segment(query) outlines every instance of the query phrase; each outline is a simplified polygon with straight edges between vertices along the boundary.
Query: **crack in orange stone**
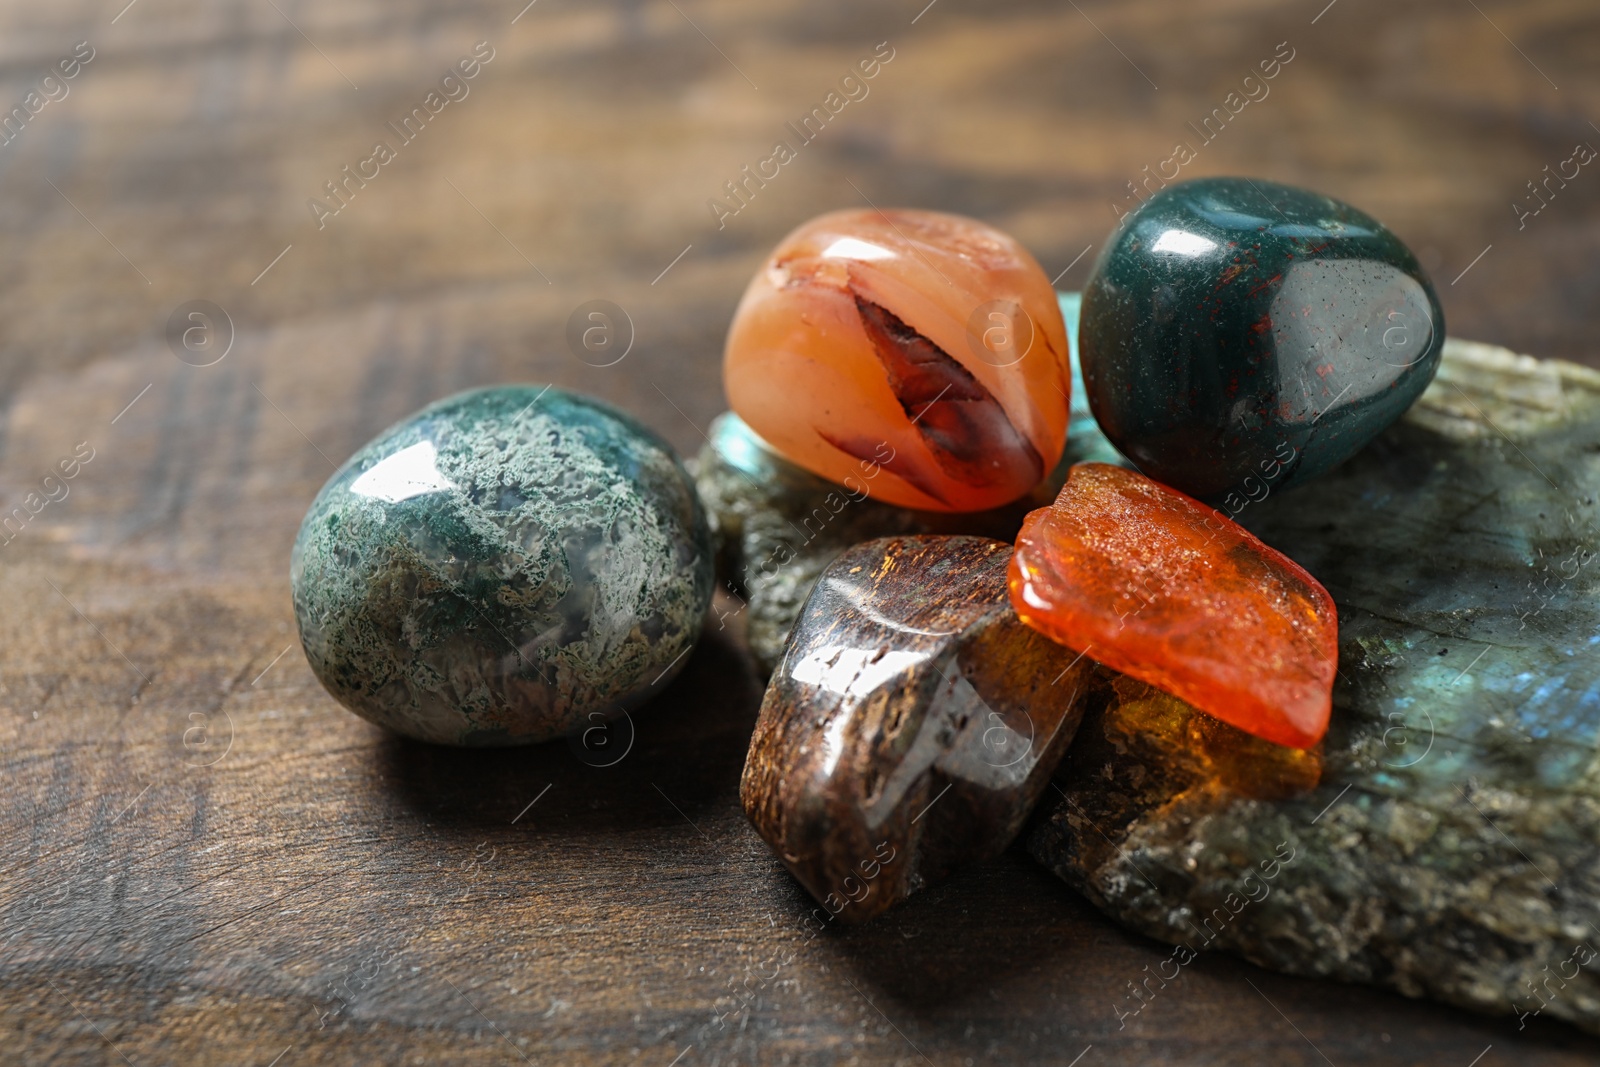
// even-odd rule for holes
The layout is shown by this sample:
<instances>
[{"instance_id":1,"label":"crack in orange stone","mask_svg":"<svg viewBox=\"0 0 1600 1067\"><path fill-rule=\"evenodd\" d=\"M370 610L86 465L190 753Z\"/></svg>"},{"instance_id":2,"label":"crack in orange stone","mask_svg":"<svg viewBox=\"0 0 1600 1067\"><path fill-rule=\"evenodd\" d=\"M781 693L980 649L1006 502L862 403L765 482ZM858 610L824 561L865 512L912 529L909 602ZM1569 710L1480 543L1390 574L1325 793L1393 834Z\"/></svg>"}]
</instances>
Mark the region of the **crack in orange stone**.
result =
<instances>
[{"instance_id":1,"label":"crack in orange stone","mask_svg":"<svg viewBox=\"0 0 1600 1067\"><path fill-rule=\"evenodd\" d=\"M947 477L978 490L1009 484L1036 485L1045 473L1042 459L1025 435L1018 432L995 397L957 360L890 311L852 290L860 318L898 402Z\"/></svg>"},{"instance_id":2,"label":"crack in orange stone","mask_svg":"<svg viewBox=\"0 0 1600 1067\"><path fill-rule=\"evenodd\" d=\"M1151 684L1247 732L1276 743L1302 749L1315 745L1326 732L1337 665L1337 614L1331 595L1305 570L1211 508L1132 471L1103 464L1076 465L1053 505L1031 512L1022 526L1008 573L1012 603L1025 623L1075 650L1093 647L1093 658L1117 671Z\"/></svg>"}]
</instances>

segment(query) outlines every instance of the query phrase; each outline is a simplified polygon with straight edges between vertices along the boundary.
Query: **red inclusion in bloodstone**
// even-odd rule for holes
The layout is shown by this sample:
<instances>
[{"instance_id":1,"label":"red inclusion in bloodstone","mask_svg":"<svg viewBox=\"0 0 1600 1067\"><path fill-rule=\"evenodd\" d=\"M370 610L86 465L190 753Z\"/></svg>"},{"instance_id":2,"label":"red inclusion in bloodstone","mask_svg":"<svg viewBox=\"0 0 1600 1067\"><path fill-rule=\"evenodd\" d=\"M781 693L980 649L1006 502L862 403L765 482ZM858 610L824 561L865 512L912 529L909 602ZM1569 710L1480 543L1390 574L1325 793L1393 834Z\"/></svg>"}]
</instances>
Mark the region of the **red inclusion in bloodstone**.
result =
<instances>
[{"instance_id":1,"label":"red inclusion in bloodstone","mask_svg":"<svg viewBox=\"0 0 1600 1067\"><path fill-rule=\"evenodd\" d=\"M1076 465L1053 505L1031 512L1021 529L1009 570L1010 599L1022 619L1032 627L1114 669L1162 689L1243 730L1279 744L1309 749L1326 733L1338 656L1336 607L1328 592L1305 570L1211 508L1132 471L1103 464Z\"/></svg>"}]
</instances>

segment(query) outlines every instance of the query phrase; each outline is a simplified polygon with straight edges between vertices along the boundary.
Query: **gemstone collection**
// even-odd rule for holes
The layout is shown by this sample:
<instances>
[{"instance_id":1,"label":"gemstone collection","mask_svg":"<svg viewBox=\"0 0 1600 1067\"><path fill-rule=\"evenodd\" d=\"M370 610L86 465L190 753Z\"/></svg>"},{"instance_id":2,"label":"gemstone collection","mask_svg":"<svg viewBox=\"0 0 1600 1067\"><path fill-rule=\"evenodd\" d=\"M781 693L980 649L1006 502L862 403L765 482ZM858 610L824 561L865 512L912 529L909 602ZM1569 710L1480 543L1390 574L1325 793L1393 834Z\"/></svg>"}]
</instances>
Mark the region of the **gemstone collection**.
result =
<instances>
[{"instance_id":1,"label":"gemstone collection","mask_svg":"<svg viewBox=\"0 0 1600 1067\"><path fill-rule=\"evenodd\" d=\"M848 210L817 217L786 236L750 282L727 334L723 378L733 412L720 418L693 482L663 440L600 402L549 387L503 386L450 397L399 423L349 459L312 503L294 547L291 575L301 638L318 679L356 714L412 738L464 746L544 742L638 707L676 676L699 637L717 571L736 591L795 569L787 611L751 619L776 663L752 739L739 795L751 822L808 891L845 922L870 918L965 863L998 852L1020 831L1086 715L1106 706L1107 693L1151 693L1130 705L1183 709L1148 720L1211 722L1285 758L1258 761L1314 770L1331 715L1339 632L1335 601L1310 573L1232 521L1248 500L1305 483L1350 457L1406 410L1434 377L1445 333L1437 296L1413 255L1375 219L1325 196L1260 180L1204 179L1170 186L1125 216L1093 267L1071 347L1063 305L1037 261L1013 238L976 220L921 210ZM1075 371L1104 438L1088 456L1068 436ZM799 552L752 554L798 521L818 526Z\"/></svg>"}]
</instances>

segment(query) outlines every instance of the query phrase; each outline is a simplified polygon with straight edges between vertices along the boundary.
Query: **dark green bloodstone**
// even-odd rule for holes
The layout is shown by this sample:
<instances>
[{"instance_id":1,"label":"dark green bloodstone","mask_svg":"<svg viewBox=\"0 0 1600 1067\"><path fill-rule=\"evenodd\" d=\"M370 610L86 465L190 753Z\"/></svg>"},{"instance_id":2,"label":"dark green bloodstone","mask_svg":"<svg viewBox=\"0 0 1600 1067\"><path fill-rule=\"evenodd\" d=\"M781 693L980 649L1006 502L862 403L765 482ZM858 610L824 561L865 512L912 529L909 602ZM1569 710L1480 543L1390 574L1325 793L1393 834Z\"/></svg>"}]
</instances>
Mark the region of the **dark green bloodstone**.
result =
<instances>
[{"instance_id":1,"label":"dark green bloodstone","mask_svg":"<svg viewBox=\"0 0 1600 1067\"><path fill-rule=\"evenodd\" d=\"M635 421L597 401L549 387L505 386L464 393L438 402L389 429L347 461L324 486L307 513L293 550L290 578L301 639L313 670L332 695L358 715L414 739L464 745L506 745L549 740L638 706L680 670L697 638L713 592L713 561L707 525L692 484L669 446Z\"/></svg>"},{"instance_id":2,"label":"dark green bloodstone","mask_svg":"<svg viewBox=\"0 0 1600 1067\"><path fill-rule=\"evenodd\" d=\"M1309 191L1260 180L1210 177L1167 187L1124 218L1097 261L1083 300L1080 328L1082 369L1091 411L1107 436L1143 473L1185 492L1234 510L1275 490L1310 479L1350 457L1404 412L1429 384L1437 368L1445 331L1437 296L1412 253L1385 226L1349 205Z\"/></svg>"}]
</instances>

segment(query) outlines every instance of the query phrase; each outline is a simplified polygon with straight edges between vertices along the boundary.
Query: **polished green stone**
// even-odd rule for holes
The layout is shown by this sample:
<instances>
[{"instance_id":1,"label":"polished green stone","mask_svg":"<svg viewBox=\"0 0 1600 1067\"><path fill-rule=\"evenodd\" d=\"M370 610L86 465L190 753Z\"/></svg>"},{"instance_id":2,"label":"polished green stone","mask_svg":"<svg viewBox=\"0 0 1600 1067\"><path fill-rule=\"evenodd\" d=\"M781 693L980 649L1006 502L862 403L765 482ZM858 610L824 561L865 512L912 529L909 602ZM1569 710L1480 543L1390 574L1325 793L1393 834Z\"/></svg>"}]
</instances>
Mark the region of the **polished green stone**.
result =
<instances>
[{"instance_id":1,"label":"polished green stone","mask_svg":"<svg viewBox=\"0 0 1600 1067\"><path fill-rule=\"evenodd\" d=\"M636 707L672 679L697 639L712 594L713 562L706 522L688 476L667 444L635 421L597 401L549 387L504 386L463 393L436 403L384 432L340 467L311 504L294 546L290 575L300 636L315 674L335 697L360 716L413 738L464 745L506 745L547 740Z\"/></svg>"},{"instance_id":2,"label":"polished green stone","mask_svg":"<svg viewBox=\"0 0 1600 1067\"><path fill-rule=\"evenodd\" d=\"M1080 328L1082 366L1089 405L1106 436L1146 475L1229 510L1325 472L1353 455L1402 414L1433 380L1445 334L1442 312L1431 284L1410 251L1381 223L1351 206L1307 190L1245 178L1207 178L1169 186L1125 217L1098 259L1084 295Z\"/></svg>"}]
</instances>

